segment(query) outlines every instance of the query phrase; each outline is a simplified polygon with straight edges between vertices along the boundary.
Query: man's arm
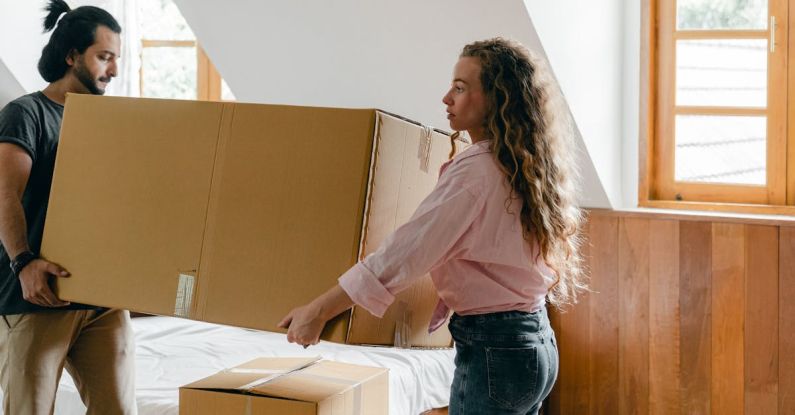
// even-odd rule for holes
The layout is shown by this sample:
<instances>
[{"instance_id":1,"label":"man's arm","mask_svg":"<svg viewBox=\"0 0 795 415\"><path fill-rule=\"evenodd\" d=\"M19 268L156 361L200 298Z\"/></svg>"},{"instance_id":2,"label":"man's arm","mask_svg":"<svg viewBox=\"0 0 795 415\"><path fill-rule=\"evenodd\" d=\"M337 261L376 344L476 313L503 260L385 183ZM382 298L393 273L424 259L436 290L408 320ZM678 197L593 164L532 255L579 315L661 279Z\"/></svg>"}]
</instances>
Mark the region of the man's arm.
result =
<instances>
[{"instance_id":1,"label":"man's arm","mask_svg":"<svg viewBox=\"0 0 795 415\"><path fill-rule=\"evenodd\" d=\"M27 240L26 227L26 222L21 200L32 166L32 161L30 157L23 149L16 145L8 143L0 143L0 239L11 260L20 253L29 249Z\"/></svg>"},{"instance_id":2,"label":"man's arm","mask_svg":"<svg viewBox=\"0 0 795 415\"><path fill-rule=\"evenodd\" d=\"M14 259L19 254L30 249L27 240L27 226L24 211L22 205L22 199L32 166L32 159L25 150L15 144L7 143L0 143L0 239L10 259ZM23 297L26 301L45 307L56 307L68 305L70 303L59 300L51 290L48 283L50 276L68 276L68 272L57 265L41 259L37 259L25 266L19 276L22 287Z\"/></svg>"}]
</instances>

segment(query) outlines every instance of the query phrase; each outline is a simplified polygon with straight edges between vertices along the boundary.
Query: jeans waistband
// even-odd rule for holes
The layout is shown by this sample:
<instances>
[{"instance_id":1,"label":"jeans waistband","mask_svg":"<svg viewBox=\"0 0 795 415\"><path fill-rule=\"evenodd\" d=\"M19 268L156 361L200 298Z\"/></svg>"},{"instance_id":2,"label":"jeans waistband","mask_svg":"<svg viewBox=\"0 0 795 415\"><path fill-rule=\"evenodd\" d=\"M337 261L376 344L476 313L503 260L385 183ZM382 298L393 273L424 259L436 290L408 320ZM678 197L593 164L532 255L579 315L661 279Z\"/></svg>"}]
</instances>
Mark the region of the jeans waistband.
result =
<instances>
[{"instance_id":1,"label":"jeans waistband","mask_svg":"<svg viewBox=\"0 0 795 415\"><path fill-rule=\"evenodd\" d=\"M478 315L461 316L455 313L450 319L449 328L454 337L458 341L467 339L473 341L533 340L551 336L552 332L545 307L535 312L512 311L491 313Z\"/></svg>"}]
</instances>

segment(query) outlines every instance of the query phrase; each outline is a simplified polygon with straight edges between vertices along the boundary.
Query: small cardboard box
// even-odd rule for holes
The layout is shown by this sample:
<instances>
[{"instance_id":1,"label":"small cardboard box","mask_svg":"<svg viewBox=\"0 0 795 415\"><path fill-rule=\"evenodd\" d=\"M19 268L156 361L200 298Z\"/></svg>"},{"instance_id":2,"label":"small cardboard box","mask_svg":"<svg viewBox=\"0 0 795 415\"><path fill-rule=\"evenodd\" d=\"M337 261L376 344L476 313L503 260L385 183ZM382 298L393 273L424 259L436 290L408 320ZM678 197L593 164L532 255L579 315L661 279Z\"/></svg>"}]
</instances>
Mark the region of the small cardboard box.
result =
<instances>
[{"instance_id":1,"label":"small cardboard box","mask_svg":"<svg viewBox=\"0 0 795 415\"><path fill-rule=\"evenodd\" d=\"M213 414L240 415L388 415L388 369L355 365L322 360L318 358L260 358L216 374L180 388L179 406L181 415L208 415Z\"/></svg>"},{"instance_id":2,"label":"small cardboard box","mask_svg":"<svg viewBox=\"0 0 795 415\"><path fill-rule=\"evenodd\" d=\"M439 168L450 152L449 136L381 111L370 109L346 109L68 95L42 246L42 255L68 269L73 277L57 280L58 296L69 301L272 331L284 331L275 325L293 308L306 303L335 284L339 276L367 254L376 250L386 235L406 221L437 181ZM381 320L356 307L331 322L322 336L327 340L360 344L392 345L400 308L410 310L410 343L415 346L446 347L452 341L445 327L430 335L426 329L438 297L428 275L401 295Z\"/></svg>"}]
</instances>

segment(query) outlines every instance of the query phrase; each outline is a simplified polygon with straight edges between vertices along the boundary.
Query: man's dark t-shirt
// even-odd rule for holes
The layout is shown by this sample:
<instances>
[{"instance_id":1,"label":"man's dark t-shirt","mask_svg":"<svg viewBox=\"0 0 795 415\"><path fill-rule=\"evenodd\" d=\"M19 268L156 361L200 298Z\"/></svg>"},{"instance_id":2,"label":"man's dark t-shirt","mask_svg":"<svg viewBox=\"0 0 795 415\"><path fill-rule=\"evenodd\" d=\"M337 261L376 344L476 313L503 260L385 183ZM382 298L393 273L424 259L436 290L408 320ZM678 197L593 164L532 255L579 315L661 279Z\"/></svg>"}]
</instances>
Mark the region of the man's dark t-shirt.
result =
<instances>
[{"instance_id":1,"label":"man's dark t-shirt","mask_svg":"<svg viewBox=\"0 0 795 415\"><path fill-rule=\"evenodd\" d=\"M64 107L50 100L40 91L17 98L0 111L0 142L16 144L25 150L30 156L33 162L29 178L24 193L22 202L27 224L28 242L31 250L38 254L40 250L53 173L60 130ZM24 313L51 309L32 304L23 299L19 279L12 273L9 265L10 259L4 247L0 243L0 315ZM89 307L84 305L74 304L58 309L84 309Z\"/></svg>"}]
</instances>

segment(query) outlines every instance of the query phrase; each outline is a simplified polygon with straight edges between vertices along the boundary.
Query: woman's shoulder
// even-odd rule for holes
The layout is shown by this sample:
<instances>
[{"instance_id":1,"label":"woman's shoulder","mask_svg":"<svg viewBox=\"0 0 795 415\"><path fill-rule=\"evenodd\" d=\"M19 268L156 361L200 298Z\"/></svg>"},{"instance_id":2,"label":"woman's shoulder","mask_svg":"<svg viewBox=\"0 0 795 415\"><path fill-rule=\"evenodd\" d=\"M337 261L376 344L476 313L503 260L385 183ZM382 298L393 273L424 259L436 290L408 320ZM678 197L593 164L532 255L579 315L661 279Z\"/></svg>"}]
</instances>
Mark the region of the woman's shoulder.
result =
<instances>
[{"instance_id":1,"label":"woman's shoulder","mask_svg":"<svg viewBox=\"0 0 795 415\"><path fill-rule=\"evenodd\" d=\"M446 179L452 182L457 182L465 184L469 187L475 185L488 185L501 178L502 173L498 167L489 146L479 143L470 146L457 155L447 166L443 167L441 180Z\"/></svg>"}]
</instances>

